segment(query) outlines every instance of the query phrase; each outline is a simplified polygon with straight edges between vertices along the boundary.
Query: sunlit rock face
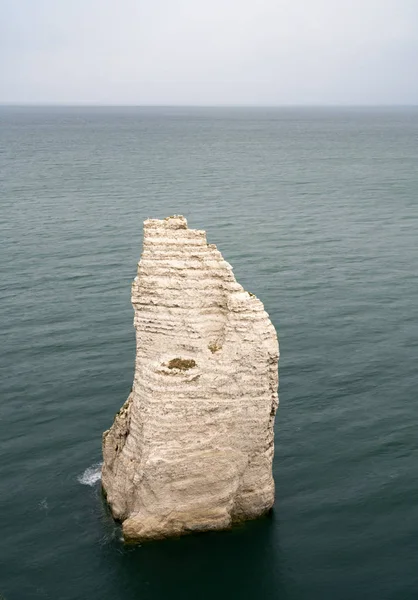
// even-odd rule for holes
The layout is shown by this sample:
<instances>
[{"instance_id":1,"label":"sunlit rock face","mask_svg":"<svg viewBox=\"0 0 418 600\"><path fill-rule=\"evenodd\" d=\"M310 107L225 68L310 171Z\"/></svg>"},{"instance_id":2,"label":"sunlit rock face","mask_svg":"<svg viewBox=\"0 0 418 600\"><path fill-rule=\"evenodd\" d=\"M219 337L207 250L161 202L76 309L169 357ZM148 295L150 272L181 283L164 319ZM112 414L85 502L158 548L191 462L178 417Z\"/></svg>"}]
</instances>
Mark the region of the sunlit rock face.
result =
<instances>
[{"instance_id":1,"label":"sunlit rock face","mask_svg":"<svg viewBox=\"0 0 418 600\"><path fill-rule=\"evenodd\" d=\"M132 288L136 342L135 375L131 394L117 415L111 428L103 434L103 456L102 485L114 517L122 522L125 539L142 540L200 531L228 528L234 522L257 517L271 509L274 499L274 484L272 473L274 420L278 401L278 344L276 332L261 302L236 282L232 269L214 245L207 243L205 231L188 229L185 217L178 216L160 220L145 220L143 252Z\"/></svg>"}]
</instances>

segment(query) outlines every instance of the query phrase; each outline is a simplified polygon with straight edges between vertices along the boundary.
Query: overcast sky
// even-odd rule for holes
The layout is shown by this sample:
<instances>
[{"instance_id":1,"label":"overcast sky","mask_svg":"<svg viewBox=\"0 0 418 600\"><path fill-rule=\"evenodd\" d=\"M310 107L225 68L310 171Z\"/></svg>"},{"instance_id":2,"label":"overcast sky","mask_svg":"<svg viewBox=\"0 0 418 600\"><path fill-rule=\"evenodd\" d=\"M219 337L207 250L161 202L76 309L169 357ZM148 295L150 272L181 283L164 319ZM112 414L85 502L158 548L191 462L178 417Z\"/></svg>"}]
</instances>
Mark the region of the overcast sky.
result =
<instances>
[{"instance_id":1,"label":"overcast sky","mask_svg":"<svg viewBox=\"0 0 418 600\"><path fill-rule=\"evenodd\" d=\"M34 103L206 105L217 104L272 105L310 104L418 104L418 0L0 0L0 103Z\"/></svg>"}]
</instances>

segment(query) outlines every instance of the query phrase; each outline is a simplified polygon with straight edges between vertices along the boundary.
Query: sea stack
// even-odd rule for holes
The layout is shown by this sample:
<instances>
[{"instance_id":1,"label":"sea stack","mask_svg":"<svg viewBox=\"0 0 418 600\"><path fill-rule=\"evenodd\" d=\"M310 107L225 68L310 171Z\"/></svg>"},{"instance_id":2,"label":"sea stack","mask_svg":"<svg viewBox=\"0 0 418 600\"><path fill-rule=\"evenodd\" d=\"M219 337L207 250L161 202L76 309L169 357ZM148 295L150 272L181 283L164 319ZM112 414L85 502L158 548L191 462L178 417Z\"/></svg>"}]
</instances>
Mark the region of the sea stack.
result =
<instances>
[{"instance_id":1,"label":"sea stack","mask_svg":"<svg viewBox=\"0 0 418 600\"><path fill-rule=\"evenodd\" d=\"M135 374L131 393L117 415L111 428L103 434L103 454L102 485L113 516L122 523L125 540L141 540L166 537L198 531L226 529L235 522L255 518L269 511L274 501L272 466L274 450L274 422L278 401L278 344L276 332L260 300L237 283L231 267L213 244L207 244L205 231L189 229L183 215L162 220L150 219L144 222L143 252L132 287L136 344Z\"/></svg>"}]
</instances>

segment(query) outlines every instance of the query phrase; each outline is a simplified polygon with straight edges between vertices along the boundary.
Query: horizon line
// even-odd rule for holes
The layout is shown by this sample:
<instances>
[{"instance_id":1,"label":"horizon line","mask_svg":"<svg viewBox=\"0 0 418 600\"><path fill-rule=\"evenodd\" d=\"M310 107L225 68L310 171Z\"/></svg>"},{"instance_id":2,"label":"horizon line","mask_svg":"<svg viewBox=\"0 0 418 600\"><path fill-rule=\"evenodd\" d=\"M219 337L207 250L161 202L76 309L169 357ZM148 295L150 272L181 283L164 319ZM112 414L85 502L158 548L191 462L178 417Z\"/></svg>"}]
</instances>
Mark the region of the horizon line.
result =
<instances>
[{"instance_id":1,"label":"horizon line","mask_svg":"<svg viewBox=\"0 0 418 600\"><path fill-rule=\"evenodd\" d=\"M234 104L230 103L220 104L140 104L129 103L127 104L119 103L103 103L77 102L73 103L61 102L0 102L0 107L5 108L31 107L36 108L60 107L75 108L414 108L418 107L418 103L384 103L380 104L358 103L349 104L343 103L339 104L333 103L325 104L317 103L270 104Z\"/></svg>"}]
</instances>

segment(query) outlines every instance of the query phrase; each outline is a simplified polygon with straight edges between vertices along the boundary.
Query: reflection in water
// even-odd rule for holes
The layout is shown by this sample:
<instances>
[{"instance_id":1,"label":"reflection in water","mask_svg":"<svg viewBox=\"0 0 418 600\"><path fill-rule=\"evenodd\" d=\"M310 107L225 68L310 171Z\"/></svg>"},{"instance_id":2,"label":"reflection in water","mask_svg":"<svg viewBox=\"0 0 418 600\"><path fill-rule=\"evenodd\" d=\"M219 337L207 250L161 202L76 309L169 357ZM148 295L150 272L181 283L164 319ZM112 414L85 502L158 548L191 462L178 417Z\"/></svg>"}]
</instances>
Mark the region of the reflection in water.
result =
<instances>
[{"instance_id":1,"label":"reflection in water","mask_svg":"<svg viewBox=\"0 0 418 600\"><path fill-rule=\"evenodd\" d=\"M277 537L277 523L273 524L276 519L274 512L265 517L236 526L230 531L195 534L178 538L150 542L137 546L125 546L123 553L118 560L117 578L126 585L126 591L137 592L144 598L144 583L149 589L149 598L157 597L174 599L197 598L201 599L222 597L237 598L282 598L286 596L286 578ZM273 532L276 528L275 536L273 541ZM111 561L115 561L114 552ZM270 595L274 589L274 596Z\"/></svg>"}]
</instances>

